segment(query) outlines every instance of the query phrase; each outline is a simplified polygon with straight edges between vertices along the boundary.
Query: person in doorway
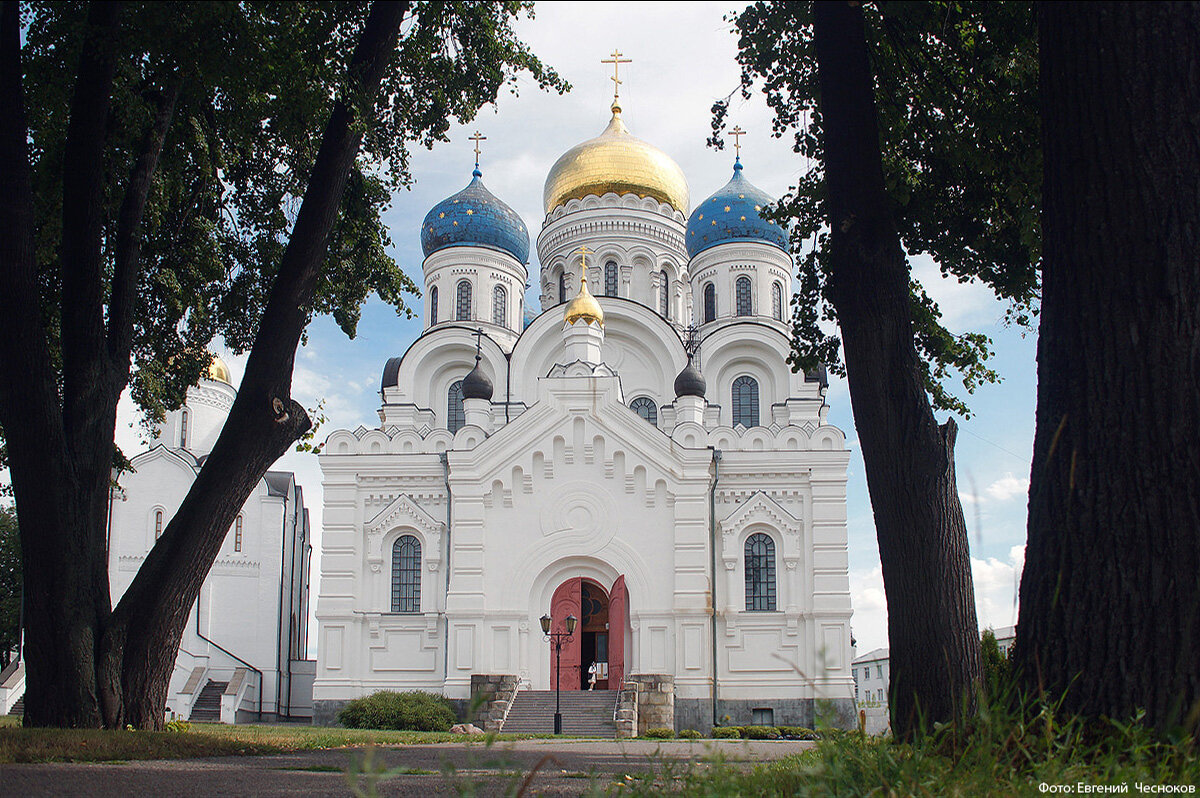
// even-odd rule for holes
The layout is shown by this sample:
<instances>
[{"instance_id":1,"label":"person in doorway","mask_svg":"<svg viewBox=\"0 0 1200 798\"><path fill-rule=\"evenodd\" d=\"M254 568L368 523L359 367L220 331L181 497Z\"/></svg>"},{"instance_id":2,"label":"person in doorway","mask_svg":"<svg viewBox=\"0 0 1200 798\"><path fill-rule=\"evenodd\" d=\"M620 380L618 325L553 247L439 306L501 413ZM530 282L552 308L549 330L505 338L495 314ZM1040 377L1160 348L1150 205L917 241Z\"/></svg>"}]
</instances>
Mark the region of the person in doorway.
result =
<instances>
[{"instance_id":1,"label":"person in doorway","mask_svg":"<svg viewBox=\"0 0 1200 798\"><path fill-rule=\"evenodd\" d=\"M588 671L589 676L588 683L588 690L590 691L594 690L597 679L597 664L593 661L590 665Z\"/></svg>"}]
</instances>

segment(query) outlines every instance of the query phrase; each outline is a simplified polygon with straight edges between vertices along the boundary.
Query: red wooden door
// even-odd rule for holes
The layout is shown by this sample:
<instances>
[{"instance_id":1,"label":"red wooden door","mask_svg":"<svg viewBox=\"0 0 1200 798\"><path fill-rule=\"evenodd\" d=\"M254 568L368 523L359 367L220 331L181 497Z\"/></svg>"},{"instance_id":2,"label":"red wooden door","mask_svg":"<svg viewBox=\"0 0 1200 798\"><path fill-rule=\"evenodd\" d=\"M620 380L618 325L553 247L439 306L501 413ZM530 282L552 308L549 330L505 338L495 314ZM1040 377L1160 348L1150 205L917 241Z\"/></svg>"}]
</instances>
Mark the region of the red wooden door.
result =
<instances>
[{"instance_id":1,"label":"red wooden door","mask_svg":"<svg viewBox=\"0 0 1200 798\"><path fill-rule=\"evenodd\" d=\"M624 577L620 575L614 584L610 593L609 610L609 689L619 689L625 673L625 647L626 629L628 625L628 611L629 599Z\"/></svg>"},{"instance_id":2,"label":"red wooden door","mask_svg":"<svg viewBox=\"0 0 1200 798\"><path fill-rule=\"evenodd\" d=\"M561 690L580 690L581 683L582 631L578 625L571 640L562 646L560 662L556 662L556 654L553 641L550 646L550 661L551 689L558 689L559 673L561 673ZM565 633L565 620L569 614L580 620L582 616L581 600L582 584L582 577L576 577L563 582L554 592L551 605L552 631Z\"/></svg>"}]
</instances>

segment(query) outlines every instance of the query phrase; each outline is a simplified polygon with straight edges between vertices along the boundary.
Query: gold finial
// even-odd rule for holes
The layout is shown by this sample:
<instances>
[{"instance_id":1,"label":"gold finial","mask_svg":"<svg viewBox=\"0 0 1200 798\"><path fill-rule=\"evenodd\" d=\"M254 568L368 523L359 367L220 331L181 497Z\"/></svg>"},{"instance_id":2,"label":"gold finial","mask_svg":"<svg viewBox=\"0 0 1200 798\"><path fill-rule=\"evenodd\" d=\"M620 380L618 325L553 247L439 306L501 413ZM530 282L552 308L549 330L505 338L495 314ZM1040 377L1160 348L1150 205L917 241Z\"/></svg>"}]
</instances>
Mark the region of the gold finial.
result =
<instances>
[{"instance_id":1,"label":"gold finial","mask_svg":"<svg viewBox=\"0 0 1200 798\"><path fill-rule=\"evenodd\" d=\"M479 144L482 140L487 140L487 136L482 136L478 130L477 130L474 135L467 139L474 141L475 167L477 172L479 168L479 159L481 151Z\"/></svg>"},{"instance_id":2,"label":"gold finial","mask_svg":"<svg viewBox=\"0 0 1200 798\"><path fill-rule=\"evenodd\" d=\"M622 63L631 63L631 59L621 57L622 53L615 48L611 58L607 59L602 59L602 63L606 64L611 63L614 67L614 74L611 78L614 82L614 93L613 108L614 112L620 111L619 102L619 86L622 82L619 78L619 65Z\"/></svg>"},{"instance_id":3,"label":"gold finial","mask_svg":"<svg viewBox=\"0 0 1200 798\"><path fill-rule=\"evenodd\" d=\"M587 286L586 263L586 254L593 251L588 250L585 246L580 246L580 252L582 257L581 268L580 288L578 293L567 306L565 313L565 323L572 326L577 320L582 320L589 324L594 321L602 328L604 324L604 316L603 311L598 302L590 293Z\"/></svg>"},{"instance_id":4,"label":"gold finial","mask_svg":"<svg viewBox=\"0 0 1200 798\"><path fill-rule=\"evenodd\" d=\"M735 147L735 159L740 160L740 136L745 135L746 131L742 130L738 125L730 131L730 135L734 137Z\"/></svg>"}]
</instances>

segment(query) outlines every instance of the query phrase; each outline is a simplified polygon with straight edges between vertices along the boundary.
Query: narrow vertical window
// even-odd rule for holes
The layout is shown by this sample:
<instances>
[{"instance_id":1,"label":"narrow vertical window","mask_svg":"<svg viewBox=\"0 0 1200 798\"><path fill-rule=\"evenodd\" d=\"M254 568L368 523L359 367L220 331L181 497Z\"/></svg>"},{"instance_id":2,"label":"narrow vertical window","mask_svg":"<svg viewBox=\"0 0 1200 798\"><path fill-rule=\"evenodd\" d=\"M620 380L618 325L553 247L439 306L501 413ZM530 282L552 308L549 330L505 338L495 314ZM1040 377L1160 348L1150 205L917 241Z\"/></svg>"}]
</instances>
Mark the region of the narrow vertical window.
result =
<instances>
[{"instance_id":1,"label":"narrow vertical window","mask_svg":"<svg viewBox=\"0 0 1200 798\"><path fill-rule=\"evenodd\" d=\"M471 317L471 298L472 287L470 282L464 279L459 281L457 285L456 310L456 320L469 320Z\"/></svg>"},{"instance_id":2,"label":"narrow vertical window","mask_svg":"<svg viewBox=\"0 0 1200 798\"><path fill-rule=\"evenodd\" d=\"M507 327L506 321L507 309L507 298L506 289L501 285L495 285L493 292L493 323L498 326Z\"/></svg>"},{"instance_id":3,"label":"narrow vertical window","mask_svg":"<svg viewBox=\"0 0 1200 798\"><path fill-rule=\"evenodd\" d=\"M180 448L186 448L188 443L188 436L187 436L189 417L189 410L185 407L181 409L180 440Z\"/></svg>"},{"instance_id":4,"label":"narrow vertical window","mask_svg":"<svg viewBox=\"0 0 1200 798\"><path fill-rule=\"evenodd\" d=\"M670 279L665 269L661 274L660 309L660 315L666 319L670 319L670 304L669 297Z\"/></svg>"},{"instance_id":5,"label":"narrow vertical window","mask_svg":"<svg viewBox=\"0 0 1200 798\"><path fill-rule=\"evenodd\" d=\"M749 376L741 376L734 381L732 388L733 426L740 424L746 428L758 426L759 420L759 397L758 382Z\"/></svg>"},{"instance_id":6,"label":"narrow vertical window","mask_svg":"<svg viewBox=\"0 0 1200 798\"><path fill-rule=\"evenodd\" d=\"M157 510L155 513L155 539L156 541L161 537L163 530L164 515L162 510Z\"/></svg>"},{"instance_id":7,"label":"narrow vertical window","mask_svg":"<svg viewBox=\"0 0 1200 798\"><path fill-rule=\"evenodd\" d=\"M567 301L567 279L565 270L559 274L558 283L558 300L560 304Z\"/></svg>"},{"instance_id":8,"label":"narrow vertical window","mask_svg":"<svg viewBox=\"0 0 1200 798\"><path fill-rule=\"evenodd\" d=\"M745 590L747 611L776 611L776 601L775 546L770 536L763 533L755 533L748 538L745 545Z\"/></svg>"},{"instance_id":9,"label":"narrow vertical window","mask_svg":"<svg viewBox=\"0 0 1200 798\"><path fill-rule=\"evenodd\" d=\"M715 288L714 284L710 282L705 285L703 291L703 321L706 323L714 321L716 317L716 303Z\"/></svg>"},{"instance_id":10,"label":"narrow vertical window","mask_svg":"<svg viewBox=\"0 0 1200 798\"><path fill-rule=\"evenodd\" d=\"M617 296L618 292L618 269L617 264L613 261L609 261L605 263L604 272L604 294L608 296Z\"/></svg>"},{"instance_id":11,"label":"narrow vertical window","mask_svg":"<svg viewBox=\"0 0 1200 798\"><path fill-rule=\"evenodd\" d=\"M752 314L751 283L749 277L743 276L737 279L735 284L736 300L736 312L738 316L747 316Z\"/></svg>"},{"instance_id":12,"label":"narrow vertical window","mask_svg":"<svg viewBox=\"0 0 1200 798\"><path fill-rule=\"evenodd\" d=\"M438 322L438 288L435 286L430 289L429 311L430 321L430 326L436 325Z\"/></svg>"},{"instance_id":13,"label":"narrow vertical window","mask_svg":"<svg viewBox=\"0 0 1200 798\"><path fill-rule=\"evenodd\" d=\"M393 547L392 559L391 612L398 613L416 613L420 611L420 567L421 543L412 535L404 535L397 539Z\"/></svg>"},{"instance_id":14,"label":"narrow vertical window","mask_svg":"<svg viewBox=\"0 0 1200 798\"><path fill-rule=\"evenodd\" d=\"M783 290L781 284L777 283L773 283L772 288L772 306L774 318L783 322Z\"/></svg>"},{"instance_id":15,"label":"narrow vertical window","mask_svg":"<svg viewBox=\"0 0 1200 798\"><path fill-rule=\"evenodd\" d=\"M235 523L234 538L234 552L241 552L243 544L243 517L240 513L236 519Z\"/></svg>"},{"instance_id":16,"label":"narrow vertical window","mask_svg":"<svg viewBox=\"0 0 1200 798\"><path fill-rule=\"evenodd\" d=\"M447 399L447 428L452 433L457 432L465 423L465 415L463 403L462 379L453 383L448 390Z\"/></svg>"},{"instance_id":17,"label":"narrow vertical window","mask_svg":"<svg viewBox=\"0 0 1200 798\"><path fill-rule=\"evenodd\" d=\"M653 425L657 425L657 408L653 400L647 397L640 397L633 400L630 405L630 408L645 420Z\"/></svg>"}]
</instances>

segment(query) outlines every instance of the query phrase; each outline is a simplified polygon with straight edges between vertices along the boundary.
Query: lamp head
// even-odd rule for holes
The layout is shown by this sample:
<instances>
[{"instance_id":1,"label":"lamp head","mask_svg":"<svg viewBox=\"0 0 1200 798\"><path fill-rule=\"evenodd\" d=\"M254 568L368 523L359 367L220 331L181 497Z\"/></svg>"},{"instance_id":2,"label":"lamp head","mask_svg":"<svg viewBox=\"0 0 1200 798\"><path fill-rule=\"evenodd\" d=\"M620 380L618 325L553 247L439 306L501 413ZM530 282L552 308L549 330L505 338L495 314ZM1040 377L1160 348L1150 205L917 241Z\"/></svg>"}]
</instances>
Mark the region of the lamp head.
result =
<instances>
[{"instance_id":1,"label":"lamp head","mask_svg":"<svg viewBox=\"0 0 1200 798\"><path fill-rule=\"evenodd\" d=\"M543 615L540 619L540 623L544 634L549 634L551 625L551 617L548 615Z\"/></svg>"},{"instance_id":2,"label":"lamp head","mask_svg":"<svg viewBox=\"0 0 1200 798\"><path fill-rule=\"evenodd\" d=\"M567 634L570 635L574 633L577 623L577 618L573 615L568 615L565 622Z\"/></svg>"}]
</instances>

